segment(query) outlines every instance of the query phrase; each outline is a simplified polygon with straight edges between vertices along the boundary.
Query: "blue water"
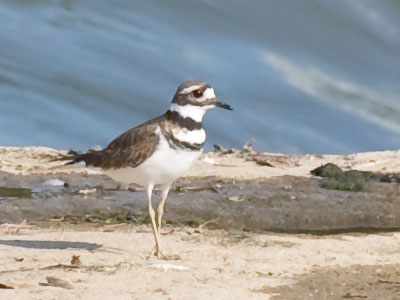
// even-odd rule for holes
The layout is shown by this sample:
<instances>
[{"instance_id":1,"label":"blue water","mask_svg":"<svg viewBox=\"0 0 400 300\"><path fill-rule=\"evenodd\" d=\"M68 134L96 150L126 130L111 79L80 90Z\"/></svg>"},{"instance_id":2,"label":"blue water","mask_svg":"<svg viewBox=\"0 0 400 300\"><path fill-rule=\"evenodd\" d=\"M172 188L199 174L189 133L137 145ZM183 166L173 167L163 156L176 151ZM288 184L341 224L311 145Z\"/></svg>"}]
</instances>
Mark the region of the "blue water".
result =
<instances>
[{"instance_id":1,"label":"blue water","mask_svg":"<svg viewBox=\"0 0 400 300\"><path fill-rule=\"evenodd\" d=\"M252 138L257 149L290 153L343 153L400 148L400 1L350 0L323 1L255 0L251 1L227 0L168 1L162 0L131 1L77 0L0 0L0 145L40 145L58 148L84 150L95 145L104 146L119 133L165 111L178 85L188 79L204 80L212 84L220 98L234 106L235 111L215 110L207 114L205 121L208 137L208 150L216 143L229 147L239 147Z\"/></svg>"}]
</instances>

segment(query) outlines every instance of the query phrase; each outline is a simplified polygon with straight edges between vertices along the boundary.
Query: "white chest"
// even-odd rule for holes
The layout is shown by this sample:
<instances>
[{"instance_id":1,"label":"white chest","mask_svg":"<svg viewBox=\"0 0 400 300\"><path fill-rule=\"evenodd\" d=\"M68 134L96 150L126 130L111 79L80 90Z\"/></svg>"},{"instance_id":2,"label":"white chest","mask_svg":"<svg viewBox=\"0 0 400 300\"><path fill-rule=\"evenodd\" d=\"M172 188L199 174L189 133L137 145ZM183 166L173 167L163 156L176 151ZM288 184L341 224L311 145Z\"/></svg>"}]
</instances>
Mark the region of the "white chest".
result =
<instances>
[{"instance_id":1,"label":"white chest","mask_svg":"<svg viewBox=\"0 0 400 300\"><path fill-rule=\"evenodd\" d=\"M178 149L174 149L170 147L164 136L160 134L160 139L159 144L153 154L139 166L135 168L127 168L115 170L108 170L104 172L106 174L114 179L114 180L126 183L135 183L143 185L152 184L162 184L171 183L175 180L183 175L191 168L195 161L199 158L203 151L203 149L196 151L190 151Z\"/></svg>"},{"instance_id":2,"label":"white chest","mask_svg":"<svg viewBox=\"0 0 400 300\"><path fill-rule=\"evenodd\" d=\"M172 130L172 132L174 138L181 142L184 142L192 144L202 144L205 142L206 138L206 134L204 129L203 128L195 130L188 130L185 128L180 128L178 127Z\"/></svg>"}]
</instances>

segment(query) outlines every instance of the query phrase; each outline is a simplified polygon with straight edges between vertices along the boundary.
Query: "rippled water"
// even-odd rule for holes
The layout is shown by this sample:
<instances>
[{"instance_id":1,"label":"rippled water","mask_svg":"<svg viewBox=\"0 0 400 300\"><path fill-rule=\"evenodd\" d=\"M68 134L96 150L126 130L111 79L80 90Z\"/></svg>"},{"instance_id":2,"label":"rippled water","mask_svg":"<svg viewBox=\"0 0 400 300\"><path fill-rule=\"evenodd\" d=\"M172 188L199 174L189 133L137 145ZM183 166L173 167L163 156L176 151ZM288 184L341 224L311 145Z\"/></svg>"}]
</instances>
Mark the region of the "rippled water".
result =
<instances>
[{"instance_id":1,"label":"rippled water","mask_svg":"<svg viewBox=\"0 0 400 300\"><path fill-rule=\"evenodd\" d=\"M206 116L205 124L208 134L208 150L215 143L237 147L253 137L257 149L293 153L305 152L334 153L400 148L400 1L348 0L324 1L255 0L251 1L227 0L168 1L32 0L0 0L0 145L45 145L58 148L73 148L82 150L95 145L103 146L115 136L134 125L164 112L179 84L186 79L205 80L214 86L219 97L235 107L234 113L215 109Z\"/></svg>"}]
</instances>

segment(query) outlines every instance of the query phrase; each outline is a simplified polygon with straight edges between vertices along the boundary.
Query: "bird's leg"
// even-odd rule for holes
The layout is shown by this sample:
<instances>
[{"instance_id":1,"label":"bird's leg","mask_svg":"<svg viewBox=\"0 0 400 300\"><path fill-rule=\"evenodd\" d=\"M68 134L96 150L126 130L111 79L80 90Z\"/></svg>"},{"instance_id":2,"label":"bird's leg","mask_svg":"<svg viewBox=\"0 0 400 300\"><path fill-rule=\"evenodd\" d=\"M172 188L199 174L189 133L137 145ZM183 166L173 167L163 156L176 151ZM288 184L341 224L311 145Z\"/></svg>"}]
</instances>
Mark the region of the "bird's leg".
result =
<instances>
[{"instance_id":1,"label":"bird's leg","mask_svg":"<svg viewBox=\"0 0 400 300\"><path fill-rule=\"evenodd\" d=\"M155 240L156 245L155 246L155 250L154 254L158 257L160 254L160 249L159 238L157 230L157 227L155 219L155 212L152 206L151 197L152 199L152 193L154 186L153 184L149 184L146 188L147 195L149 204L149 213L151 221L153 235Z\"/></svg>"},{"instance_id":2,"label":"bird's leg","mask_svg":"<svg viewBox=\"0 0 400 300\"><path fill-rule=\"evenodd\" d=\"M166 184L164 185L163 185L161 193L161 199L158 205L157 211L158 223L158 229L157 229L159 237L160 239L161 233L162 218L164 210L164 205L168 195L168 193L171 187L171 184Z\"/></svg>"}]
</instances>

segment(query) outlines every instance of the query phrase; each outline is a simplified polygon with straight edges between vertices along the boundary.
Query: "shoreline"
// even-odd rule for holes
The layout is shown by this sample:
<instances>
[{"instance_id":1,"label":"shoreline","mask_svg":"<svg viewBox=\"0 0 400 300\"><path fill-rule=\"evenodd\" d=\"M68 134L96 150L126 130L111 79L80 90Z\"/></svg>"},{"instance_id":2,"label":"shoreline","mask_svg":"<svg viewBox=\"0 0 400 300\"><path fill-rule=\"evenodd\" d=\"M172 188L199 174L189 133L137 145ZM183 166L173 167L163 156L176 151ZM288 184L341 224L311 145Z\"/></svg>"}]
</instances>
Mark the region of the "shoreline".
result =
<instances>
[{"instance_id":1,"label":"shoreline","mask_svg":"<svg viewBox=\"0 0 400 300\"><path fill-rule=\"evenodd\" d=\"M359 192L322 188L325 178L313 176L309 171L326 163L334 163L345 171L356 168L377 173L398 173L400 151L355 154L350 156L290 156L248 152L228 154L207 153L189 174L176 182L167 201L162 240L168 255L173 255L176 260L159 260L149 256L154 243L147 217L147 205L143 189L133 185L122 187L107 177L85 168L62 167L53 159L68 152L46 148L0 148L0 276L3 296L8 299L106 299L176 300L183 299L266 299L277 300L358 298L379 299L398 299L400 232L399 183L394 180L385 182L375 179L362 181L366 189ZM267 230L278 229L275 233Z\"/></svg>"},{"instance_id":2,"label":"shoreline","mask_svg":"<svg viewBox=\"0 0 400 300\"><path fill-rule=\"evenodd\" d=\"M167 201L165 219L170 224L200 224L211 221L209 228L252 231L262 230L280 232L318 232L388 230L400 229L400 208L397 204L400 193L399 176L392 178L385 175L377 177L380 172L393 173L400 171L400 151L368 152L345 156L335 155L318 155L286 156L281 154L261 153L250 149L244 151L228 150L204 154L186 176L175 182ZM64 166L64 161L56 160L67 155L67 151L60 151L43 147L0 147L0 195L3 199L0 203L0 219L4 222L21 222L26 219L30 223L67 216L79 223L91 218L99 223L133 222L138 224L147 222L147 205L142 188L134 184L122 186L96 170L73 166ZM311 175L310 171L326 163L333 163L343 169L343 174L348 170L363 170L349 179L344 175L342 182ZM367 171L374 175L364 180Z\"/></svg>"},{"instance_id":3,"label":"shoreline","mask_svg":"<svg viewBox=\"0 0 400 300\"><path fill-rule=\"evenodd\" d=\"M400 173L400 150L392 150L356 153L347 155L319 155L315 154L291 155L277 153L257 152L251 148L242 150L224 150L220 152L206 152L185 177L203 177L212 176L225 179L232 179L245 180L270 178L280 176L290 176L311 177L310 171L326 163L334 163L344 170L353 169L364 171L391 173ZM68 155L69 151L37 146L27 147L0 147L0 171L16 174L26 175L31 174L82 173L97 174L89 169L63 166L64 162L55 159ZM274 167L266 167L262 162L270 162Z\"/></svg>"}]
</instances>

